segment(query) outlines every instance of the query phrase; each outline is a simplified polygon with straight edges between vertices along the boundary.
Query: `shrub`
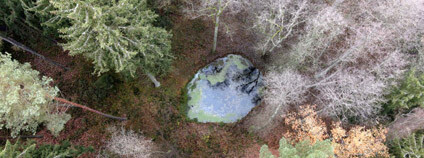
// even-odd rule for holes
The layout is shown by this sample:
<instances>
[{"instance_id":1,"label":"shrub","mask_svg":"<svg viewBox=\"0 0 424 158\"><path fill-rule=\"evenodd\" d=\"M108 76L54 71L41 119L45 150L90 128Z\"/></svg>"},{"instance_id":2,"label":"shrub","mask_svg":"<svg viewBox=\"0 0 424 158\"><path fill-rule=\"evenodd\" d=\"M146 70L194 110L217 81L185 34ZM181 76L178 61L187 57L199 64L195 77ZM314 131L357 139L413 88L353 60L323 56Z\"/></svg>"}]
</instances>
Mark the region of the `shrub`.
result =
<instances>
[{"instance_id":1,"label":"shrub","mask_svg":"<svg viewBox=\"0 0 424 158\"><path fill-rule=\"evenodd\" d=\"M131 130L126 130L122 128L121 129L117 129L113 127L108 129L111 131L112 135L109 141L107 142L106 147L107 150L122 157L123 157L146 158L151 157L154 152L154 147L152 141L143 136L138 134Z\"/></svg>"},{"instance_id":2,"label":"shrub","mask_svg":"<svg viewBox=\"0 0 424 158\"><path fill-rule=\"evenodd\" d=\"M390 152L395 156L399 158L420 158L424 157L424 131L420 131L410 135L409 137L401 139L397 139L391 142L390 145Z\"/></svg>"},{"instance_id":3,"label":"shrub","mask_svg":"<svg viewBox=\"0 0 424 158\"><path fill-rule=\"evenodd\" d=\"M386 112L393 112L395 113L412 109L412 108L420 106L420 107L424 107L424 74L419 74L418 76L415 70L416 69L412 69L406 76L399 86L396 87L390 95L388 95L389 102L387 104L386 108Z\"/></svg>"},{"instance_id":4,"label":"shrub","mask_svg":"<svg viewBox=\"0 0 424 158\"><path fill-rule=\"evenodd\" d=\"M320 141L324 140L328 138L327 131L325 124L319 117L315 111L316 110L314 110L316 106L312 106L306 105L308 106L303 106L301 107L301 111L298 113L290 112L285 118L285 124L291 128L293 132L289 132L285 133L285 137L292 139L290 140L299 141L305 140L307 139L311 141L311 143L315 143L316 141Z\"/></svg>"},{"instance_id":5,"label":"shrub","mask_svg":"<svg viewBox=\"0 0 424 158\"><path fill-rule=\"evenodd\" d=\"M386 130L382 128L365 129L364 127L360 127L358 126L354 127L347 132L345 129L341 128L339 124L336 124L331 131L332 136L332 140L335 153L338 157L348 158L349 157L374 157L378 156L389 157L388 150L384 143L386 139L385 134L386 134Z\"/></svg>"},{"instance_id":6,"label":"shrub","mask_svg":"<svg viewBox=\"0 0 424 158\"><path fill-rule=\"evenodd\" d=\"M387 148L384 144L385 140L386 129L380 128L366 129L363 127L357 126L353 127L348 131L340 126L339 122L328 131L325 124L318 116L315 110L315 106L306 105L302 107L298 113L289 113L286 118L285 123L290 128L289 132L285 133L284 137L292 140L299 141L310 140L311 143L322 141L326 139L331 139L335 154L339 157L347 158L352 157L371 157L380 155L384 156L388 156L387 152Z\"/></svg>"}]
</instances>

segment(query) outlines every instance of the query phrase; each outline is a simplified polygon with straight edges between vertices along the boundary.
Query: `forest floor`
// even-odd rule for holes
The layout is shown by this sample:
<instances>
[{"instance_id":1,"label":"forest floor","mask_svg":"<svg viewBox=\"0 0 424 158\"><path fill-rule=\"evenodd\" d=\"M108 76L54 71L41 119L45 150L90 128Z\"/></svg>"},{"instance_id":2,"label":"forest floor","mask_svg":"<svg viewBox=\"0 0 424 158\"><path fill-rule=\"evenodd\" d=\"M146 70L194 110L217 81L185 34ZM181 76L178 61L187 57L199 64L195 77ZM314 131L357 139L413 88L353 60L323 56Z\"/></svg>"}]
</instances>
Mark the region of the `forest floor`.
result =
<instances>
[{"instance_id":1,"label":"forest floor","mask_svg":"<svg viewBox=\"0 0 424 158\"><path fill-rule=\"evenodd\" d=\"M37 139L37 143L58 143L64 140L68 140L77 145L92 146L98 151L102 150L102 147L108 139L107 126L121 126L142 133L155 141L166 154L158 155L158 157L258 157L260 147L263 143L261 138L247 131L247 127L243 127L242 123L198 123L188 120L185 115L187 97L184 88L198 70L217 58L230 54L239 54L251 60L257 68L263 69L264 61L255 53L252 45L253 37L240 31L231 37L220 34L217 52L212 54L211 50L213 33L213 23L202 20L191 20L185 19L179 15L167 15L172 24L171 29L173 36L173 51L175 55L175 60L168 74L158 77L162 86L156 89L143 73L136 79L128 79L112 72L104 74L100 77L93 73L92 64L80 56L71 57L58 46L54 46L53 42L40 39L34 49L49 58L70 68L69 72L50 65L46 62L34 56L30 56L24 52L12 53L13 57L21 62L28 62L43 75L54 78L54 83L61 91L60 97L79 103L109 114L128 117L129 121L121 122L106 118L78 108L71 108L67 111L73 116L58 137L54 137L45 129L41 129L37 134L45 137ZM279 138L270 135L271 147L277 145ZM91 157L96 154L90 154L83 157Z\"/></svg>"},{"instance_id":2,"label":"forest floor","mask_svg":"<svg viewBox=\"0 0 424 158\"><path fill-rule=\"evenodd\" d=\"M41 38L31 41L25 41L27 45L48 58L71 69L67 71L51 65L45 61L20 50L11 48L10 44L5 44L9 53L21 63L28 62L44 76L53 77L53 84L61 90L59 96L69 100L115 116L127 117L128 121L117 121L77 108L70 108L67 112L72 115L72 119L65 124L65 129L55 138L46 128L40 127L36 135L43 135L43 138L36 138L37 144L51 143L55 144L67 140L76 145L91 146L100 152L111 135L106 128L115 126L133 130L152 139L164 153L153 156L155 157L259 157L260 146L267 143L274 154L277 154L278 142L287 129L282 120L274 122L275 127L264 134L259 132L254 133L249 131L249 119L262 110L265 105L263 103L257 106L243 119L235 123L198 123L186 118L187 104L186 86L197 71L216 59L231 54L238 54L248 59L262 72L266 73L265 66L270 58L264 59L254 50L255 36L248 29L243 27L246 19L230 19L233 33L230 37L222 29L219 34L217 51L211 54L214 25L211 20L189 20L175 12L173 13L161 13L158 24L166 28L173 34L172 41L172 50L175 56L173 63L168 73L158 77L162 87L156 88L146 75L140 73L138 78L130 79L120 74L110 72L97 76L94 72L93 65L82 56L71 56L54 42ZM407 128L404 122L411 122L404 118L399 124L394 124L389 127L396 131ZM422 115L422 111L409 119L413 120ZM81 157L94 157L98 153L91 153ZM331 125L331 120L325 120L326 125ZM8 131L1 131L2 136ZM27 40L23 38L20 42ZM418 124L411 124L412 127Z\"/></svg>"}]
</instances>

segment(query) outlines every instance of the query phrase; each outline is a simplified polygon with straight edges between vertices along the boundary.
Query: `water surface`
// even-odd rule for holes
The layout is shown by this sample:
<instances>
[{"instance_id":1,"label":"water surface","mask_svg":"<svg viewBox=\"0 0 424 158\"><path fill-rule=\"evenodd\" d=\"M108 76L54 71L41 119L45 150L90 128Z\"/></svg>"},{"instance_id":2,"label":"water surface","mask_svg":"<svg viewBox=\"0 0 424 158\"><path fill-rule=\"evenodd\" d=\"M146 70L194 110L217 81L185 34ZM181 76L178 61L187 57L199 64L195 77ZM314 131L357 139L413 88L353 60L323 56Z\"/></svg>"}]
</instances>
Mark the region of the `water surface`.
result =
<instances>
[{"instance_id":1,"label":"water surface","mask_svg":"<svg viewBox=\"0 0 424 158\"><path fill-rule=\"evenodd\" d=\"M248 114L250 110L260 102L259 90L262 85L262 76L258 69L255 68L250 61L238 55L229 55L227 56L216 60L197 72L193 79L187 86L189 99L188 104L189 108L188 115L189 119L196 119L200 122L221 122L228 123L235 122Z\"/></svg>"}]
</instances>

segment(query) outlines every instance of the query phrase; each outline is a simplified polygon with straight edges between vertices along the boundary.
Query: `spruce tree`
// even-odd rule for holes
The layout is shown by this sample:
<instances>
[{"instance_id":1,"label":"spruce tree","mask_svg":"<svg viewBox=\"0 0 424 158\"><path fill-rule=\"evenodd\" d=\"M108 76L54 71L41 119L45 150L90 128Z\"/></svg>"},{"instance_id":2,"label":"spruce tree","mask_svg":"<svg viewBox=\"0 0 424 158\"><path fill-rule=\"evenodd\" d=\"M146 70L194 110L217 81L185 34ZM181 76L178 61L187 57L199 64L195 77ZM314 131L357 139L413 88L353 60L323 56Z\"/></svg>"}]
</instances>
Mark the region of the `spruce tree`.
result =
<instances>
[{"instance_id":1,"label":"spruce tree","mask_svg":"<svg viewBox=\"0 0 424 158\"><path fill-rule=\"evenodd\" d=\"M279 143L279 158L326 158L333 157L334 155L333 148L330 140L318 141L311 145L311 142L308 140L301 141L299 142L294 146L289 143L284 137L282 137ZM260 158L275 158L275 157L269 150L267 145L263 145L260 150Z\"/></svg>"},{"instance_id":2,"label":"spruce tree","mask_svg":"<svg viewBox=\"0 0 424 158\"><path fill-rule=\"evenodd\" d=\"M386 107L386 111L389 112L393 112L395 113L409 110L415 107L424 107L424 74L421 74L417 75L416 69L412 69L407 75L400 85L396 87L393 91L388 97L389 101Z\"/></svg>"},{"instance_id":3,"label":"spruce tree","mask_svg":"<svg viewBox=\"0 0 424 158\"><path fill-rule=\"evenodd\" d=\"M0 0L0 25L3 26L7 26L7 30L18 34L19 35L23 35L22 31L21 33L20 31L19 24L24 23L25 23L25 20L27 12L23 9L22 3L25 3L31 0L22 0L22 2L19 0Z\"/></svg>"},{"instance_id":4,"label":"spruce tree","mask_svg":"<svg viewBox=\"0 0 424 158\"><path fill-rule=\"evenodd\" d=\"M72 157L79 157L85 153L91 152L95 152L93 147L76 146L72 145L69 141L64 141L59 144L46 144L38 145L36 150L33 150L29 152L31 156L31 157L44 158L60 158L65 157L63 158ZM25 146L29 146L33 144L35 142L31 141L25 144Z\"/></svg>"},{"instance_id":5,"label":"spruce tree","mask_svg":"<svg viewBox=\"0 0 424 158\"><path fill-rule=\"evenodd\" d=\"M33 40L40 40L35 38L43 37L40 34L49 35L53 34L53 35L57 36L57 28L47 27L41 27L40 23L42 23L47 20L51 18L51 15L34 13L26 9L34 7L33 0L0 0L0 26L5 26L2 31L6 32L5 36L9 36L8 34L12 33L18 36L22 39L28 40L32 39ZM59 24L64 25L64 22ZM30 39L27 37L31 37Z\"/></svg>"},{"instance_id":6,"label":"spruce tree","mask_svg":"<svg viewBox=\"0 0 424 158\"><path fill-rule=\"evenodd\" d=\"M401 139L396 139L391 142L390 141L391 148L390 150L393 155L397 157L404 158L420 158L424 157L424 131L418 131L405 138Z\"/></svg>"},{"instance_id":7,"label":"spruce tree","mask_svg":"<svg viewBox=\"0 0 424 158\"><path fill-rule=\"evenodd\" d=\"M29 63L21 64L13 59L12 61L10 54L4 54L0 53L0 129L10 129L12 137L16 137L21 131L29 131L35 133L39 124L44 124L55 136L64 128L64 124L72 117L68 114L56 112L58 106L54 105L53 99L59 91L57 87L50 86L52 79L44 76L40 79L38 71L32 69Z\"/></svg>"},{"instance_id":8,"label":"spruce tree","mask_svg":"<svg viewBox=\"0 0 424 158\"><path fill-rule=\"evenodd\" d=\"M9 140L7 140L6 143L5 147L3 149L0 153L0 158L28 158L32 157L30 153L30 151L34 151L36 146L36 144L31 145L26 147L21 150L22 147L20 143L18 142L14 143L16 144L11 144Z\"/></svg>"},{"instance_id":9,"label":"spruce tree","mask_svg":"<svg viewBox=\"0 0 424 158\"><path fill-rule=\"evenodd\" d=\"M65 141L60 144L43 144L36 146L35 141L28 141L25 143L21 143L18 141L14 144L10 143L8 139L5 146L0 153L0 158L63 158L78 157L85 153L94 151L93 147L75 146L71 145L68 141Z\"/></svg>"},{"instance_id":10,"label":"spruce tree","mask_svg":"<svg viewBox=\"0 0 424 158\"><path fill-rule=\"evenodd\" d=\"M80 54L93 61L95 72L99 74L113 70L116 72L129 72L133 77L137 68L141 68L145 73L156 75L164 72L169 68L172 57L170 52L171 48L170 40L171 36L166 30L156 27L152 24L158 16L147 7L146 0L121 0L115 1L93 0L86 1L80 0L50 0L48 5L46 0L38 0L33 9L40 13L45 12L49 14L53 14L53 18L45 23L45 25L55 25L55 19L60 19L67 18L70 22L72 26L60 28L61 37L67 41L62 44L65 50L69 50L69 55L78 55Z\"/></svg>"}]
</instances>

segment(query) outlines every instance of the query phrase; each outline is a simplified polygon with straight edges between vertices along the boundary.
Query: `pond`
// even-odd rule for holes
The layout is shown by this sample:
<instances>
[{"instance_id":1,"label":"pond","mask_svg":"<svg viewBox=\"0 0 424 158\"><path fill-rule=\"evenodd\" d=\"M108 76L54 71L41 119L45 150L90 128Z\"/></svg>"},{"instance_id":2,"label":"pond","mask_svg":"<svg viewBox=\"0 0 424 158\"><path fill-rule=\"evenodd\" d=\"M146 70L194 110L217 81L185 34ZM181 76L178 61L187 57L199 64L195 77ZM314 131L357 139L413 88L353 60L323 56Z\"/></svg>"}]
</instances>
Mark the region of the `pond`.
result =
<instances>
[{"instance_id":1,"label":"pond","mask_svg":"<svg viewBox=\"0 0 424 158\"><path fill-rule=\"evenodd\" d=\"M188 113L188 117L191 119L196 119L200 122L219 122L230 123L235 122L247 115L252 108L259 104L261 100L259 93L260 89L262 86L262 76L259 70L255 68L251 62L239 55L232 54L222 58L220 58L211 63L197 72L191 82L187 85L189 98L188 103L189 108Z\"/></svg>"}]
</instances>

